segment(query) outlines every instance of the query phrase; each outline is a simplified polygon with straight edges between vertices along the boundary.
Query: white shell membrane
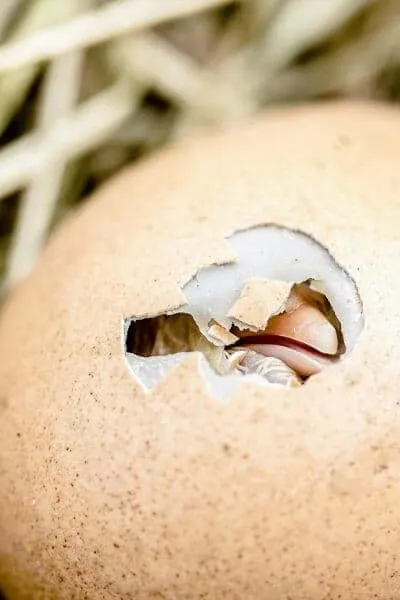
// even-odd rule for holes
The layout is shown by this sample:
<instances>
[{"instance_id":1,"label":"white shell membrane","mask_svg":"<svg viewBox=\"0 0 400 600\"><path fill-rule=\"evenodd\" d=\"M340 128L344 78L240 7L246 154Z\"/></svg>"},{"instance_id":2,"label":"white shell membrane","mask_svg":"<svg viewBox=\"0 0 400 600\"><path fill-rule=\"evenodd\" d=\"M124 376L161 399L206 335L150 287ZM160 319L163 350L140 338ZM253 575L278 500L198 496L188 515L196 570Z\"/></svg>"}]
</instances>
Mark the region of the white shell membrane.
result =
<instances>
[{"instance_id":1,"label":"white shell membrane","mask_svg":"<svg viewBox=\"0 0 400 600\"><path fill-rule=\"evenodd\" d=\"M231 308L240 296L243 287L249 279L258 278L295 283L312 280L319 291L326 296L341 324L345 351L344 356L352 350L363 327L362 307L355 282L343 268L339 266L327 249L306 233L292 230L276 225L262 225L233 233L227 240L235 252L236 261L221 265L212 265L201 270L182 288L187 302L168 314L185 313L192 315L201 332L208 340L215 341L207 335L207 331L212 320L229 330L232 324L244 328L249 326L227 316ZM189 352L145 357L125 352L127 360L133 375L146 391L150 391L163 379L170 370L188 357ZM233 392L238 382L244 378L253 380L265 385L269 384L259 375L244 375L238 371L225 375L216 374L202 354L198 353L200 358L199 365L210 392L214 397L223 398ZM127 331L131 321L139 320L134 317L125 321L123 334L125 351Z\"/></svg>"}]
</instances>

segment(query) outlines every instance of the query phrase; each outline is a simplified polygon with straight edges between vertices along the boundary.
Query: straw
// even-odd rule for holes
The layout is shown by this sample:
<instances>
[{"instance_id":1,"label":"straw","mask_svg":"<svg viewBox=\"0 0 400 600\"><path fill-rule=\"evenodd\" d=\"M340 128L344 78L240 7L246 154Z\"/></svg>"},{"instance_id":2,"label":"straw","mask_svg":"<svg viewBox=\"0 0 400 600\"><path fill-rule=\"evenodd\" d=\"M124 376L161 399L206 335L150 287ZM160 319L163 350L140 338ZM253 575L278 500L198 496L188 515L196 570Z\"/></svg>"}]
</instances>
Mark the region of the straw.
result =
<instances>
[{"instance_id":1,"label":"straw","mask_svg":"<svg viewBox=\"0 0 400 600\"><path fill-rule=\"evenodd\" d=\"M15 14L21 4L21 0L2 0L0 7L0 40L4 35L14 14Z\"/></svg>"},{"instance_id":2,"label":"straw","mask_svg":"<svg viewBox=\"0 0 400 600\"><path fill-rule=\"evenodd\" d=\"M131 113L135 108L132 104L131 88L126 81L120 81L110 88L82 104L74 113L60 119L54 123L52 128L45 131L36 131L15 142L0 152L0 197L10 194L29 184L33 177L41 171L43 165L50 161L52 156L63 154L65 160L73 160L104 142Z\"/></svg>"},{"instance_id":3,"label":"straw","mask_svg":"<svg viewBox=\"0 0 400 600\"><path fill-rule=\"evenodd\" d=\"M201 113L223 116L231 110L240 115L245 111L248 104L247 99L241 96L240 90L233 89L219 80L214 73L209 72L198 65L187 55L163 40L160 36L151 33L124 39L115 44L111 51L113 63L123 62L125 72L137 82L141 82L144 86L153 87L174 100L185 109Z\"/></svg>"},{"instance_id":4,"label":"straw","mask_svg":"<svg viewBox=\"0 0 400 600\"><path fill-rule=\"evenodd\" d=\"M53 26L58 23L66 21L79 12L82 2L78 0L70 0L59 3L49 2L49 0L30 0L19 23L12 33L11 39L20 41L10 42L10 45L22 43L31 34L45 27ZM39 71L39 65L29 60L24 67L18 70L0 75L0 133L4 130L12 117L19 108L24 97ZM6 25L6 15L10 16L13 5L7 0L9 11L2 7L4 21Z\"/></svg>"},{"instance_id":5,"label":"straw","mask_svg":"<svg viewBox=\"0 0 400 600\"><path fill-rule=\"evenodd\" d=\"M58 26L29 37L18 43L9 44L0 50L0 72L15 69L30 64L53 58L62 54L104 42L132 31L162 23L171 19L182 18L204 10L218 7L227 4L231 0L171 0L160 2L160 0L120 0L95 11L83 15L62 26Z\"/></svg>"},{"instance_id":6,"label":"straw","mask_svg":"<svg viewBox=\"0 0 400 600\"><path fill-rule=\"evenodd\" d=\"M36 260L44 243L53 218L66 166L66 160L63 152L48 154L50 160L45 162L22 199L19 217L11 244L5 280L7 286L13 285L29 272ZM70 114L78 99L83 66L83 55L80 51L64 56L54 61L51 65L46 77L39 121L39 128L44 134L53 127L54 121Z\"/></svg>"}]
</instances>

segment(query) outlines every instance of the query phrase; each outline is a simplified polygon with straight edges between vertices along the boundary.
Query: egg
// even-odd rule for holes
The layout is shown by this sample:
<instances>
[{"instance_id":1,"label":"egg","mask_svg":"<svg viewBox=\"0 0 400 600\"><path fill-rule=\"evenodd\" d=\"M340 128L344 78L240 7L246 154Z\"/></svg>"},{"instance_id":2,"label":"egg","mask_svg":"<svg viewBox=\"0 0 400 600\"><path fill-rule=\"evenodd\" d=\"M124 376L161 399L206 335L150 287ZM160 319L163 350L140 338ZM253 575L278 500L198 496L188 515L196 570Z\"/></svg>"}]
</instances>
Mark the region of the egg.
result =
<instances>
[{"instance_id":1,"label":"egg","mask_svg":"<svg viewBox=\"0 0 400 600\"><path fill-rule=\"evenodd\" d=\"M0 326L0 583L9 599L195 600L205 599L394 600L400 591L400 369L400 285L400 113L395 107L359 102L330 102L312 105L271 109L257 117L170 147L119 173L70 216L54 234L33 273L14 291L1 312Z\"/></svg>"}]
</instances>

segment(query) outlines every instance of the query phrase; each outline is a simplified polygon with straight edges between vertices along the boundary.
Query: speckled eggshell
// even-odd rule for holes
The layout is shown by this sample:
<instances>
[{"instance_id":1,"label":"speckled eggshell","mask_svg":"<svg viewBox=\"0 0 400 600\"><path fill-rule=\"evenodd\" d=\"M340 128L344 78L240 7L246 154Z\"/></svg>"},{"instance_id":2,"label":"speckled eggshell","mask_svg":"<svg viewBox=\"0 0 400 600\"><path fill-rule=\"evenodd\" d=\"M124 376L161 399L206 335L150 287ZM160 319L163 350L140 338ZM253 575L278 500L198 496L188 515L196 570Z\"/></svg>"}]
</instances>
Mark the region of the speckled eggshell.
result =
<instances>
[{"instance_id":1,"label":"speckled eggshell","mask_svg":"<svg viewBox=\"0 0 400 600\"><path fill-rule=\"evenodd\" d=\"M11 600L222 600L399 600L400 594L400 113L396 108L358 103L328 104L272 110L253 120L174 147L124 171L107 184L57 231L33 274L19 288L3 309L0 325L0 581ZM323 243L356 280L364 306L366 325L350 358L316 376L300 389L276 391L245 381L225 403L208 395L196 354L170 373L153 393L145 394L135 381L125 362L121 337L122 318L163 312L181 301L181 288L200 267L226 259L232 253L225 238L240 228L270 222L305 231Z\"/></svg>"}]
</instances>

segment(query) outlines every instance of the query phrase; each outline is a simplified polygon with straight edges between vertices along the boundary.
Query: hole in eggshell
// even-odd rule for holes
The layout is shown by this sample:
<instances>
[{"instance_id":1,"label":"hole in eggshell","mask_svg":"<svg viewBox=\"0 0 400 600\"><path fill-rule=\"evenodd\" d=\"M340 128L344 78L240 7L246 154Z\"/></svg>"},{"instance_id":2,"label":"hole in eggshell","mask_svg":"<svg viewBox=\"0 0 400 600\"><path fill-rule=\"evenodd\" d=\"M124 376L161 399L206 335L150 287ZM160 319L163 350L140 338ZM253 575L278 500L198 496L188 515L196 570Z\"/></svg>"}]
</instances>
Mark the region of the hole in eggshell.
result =
<instances>
[{"instance_id":1,"label":"hole in eggshell","mask_svg":"<svg viewBox=\"0 0 400 600\"><path fill-rule=\"evenodd\" d=\"M272 225L237 232L228 239L236 254L236 260L224 265L213 265L199 271L182 289L187 301L172 314L163 314L148 318L133 318L125 320L124 337L125 353L132 372L140 383L148 390L153 388L173 366L184 360L190 352L200 352L205 377L214 395L224 395L235 386L239 378L252 377L269 386L290 388L301 386L308 378L343 359L352 350L363 325L362 305L354 281L336 262L326 249L307 234Z\"/></svg>"},{"instance_id":2,"label":"hole in eggshell","mask_svg":"<svg viewBox=\"0 0 400 600\"><path fill-rule=\"evenodd\" d=\"M127 352L141 357L162 356L180 353L201 352L217 372L221 372L218 361L224 350L223 346L216 346L203 335L192 316L184 313L178 313L171 315L164 315L131 322L127 330L126 347Z\"/></svg>"},{"instance_id":3,"label":"hole in eggshell","mask_svg":"<svg viewBox=\"0 0 400 600\"><path fill-rule=\"evenodd\" d=\"M201 352L217 374L224 375L236 371L242 374L257 374L265 378L267 382L296 387L329 364L336 362L345 350L340 324L327 298L318 292L313 291L311 287L312 281L292 286L284 304L266 320L266 324L257 330L243 329L233 324L229 330L210 320L208 334L214 338L214 342L202 334L193 317L184 313L164 315L133 321L129 324L126 337L126 352L140 357L163 356L180 353Z\"/></svg>"}]
</instances>

